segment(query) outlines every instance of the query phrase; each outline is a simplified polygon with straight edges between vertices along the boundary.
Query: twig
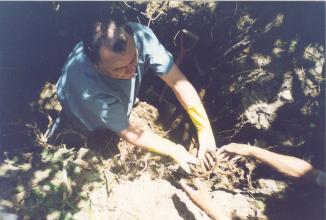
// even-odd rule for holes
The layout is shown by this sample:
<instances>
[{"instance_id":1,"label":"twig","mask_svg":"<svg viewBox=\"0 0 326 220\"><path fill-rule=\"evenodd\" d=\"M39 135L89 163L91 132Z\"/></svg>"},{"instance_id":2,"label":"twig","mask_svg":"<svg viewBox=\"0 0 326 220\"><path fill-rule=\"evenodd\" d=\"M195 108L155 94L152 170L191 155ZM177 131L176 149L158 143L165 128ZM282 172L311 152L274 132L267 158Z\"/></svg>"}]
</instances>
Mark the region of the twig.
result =
<instances>
[{"instance_id":1,"label":"twig","mask_svg":"<svg viewBox=\"0 0 326 220\"><path fill-rule=\"evenodd\" d=\"M249 40L245 39L241 41L234 45L226 51L223 55L224 56L225 56L231 52L232 51L240 47L241 46L245 46L249 44L250 42Z\"/></svg>"},{"instance_id":2,"label":"twig","mask_svg":"<svg viewBox=\"0 0 326 220\"><path fill-rule=\"evenodd\" d=\"M138 12L143 15L147 17L148 15L142 11L136 8L129 5L129 3L128 5L126 1L123 1L124 4L128 7L137 12Z\"/></svg>"},{"instance_id":3,"label":"twig","mask_svg":"<svg viewBox=\"0 0 326 220\"><path fill-rule=\"evenodd\" d=\"M315 58L320 60L320 57L318 57L314 54L308 50L304 51Z\"/></svg>"},{"instance_id":4,"label":"twig","mask_svg":"<svg viewBox=\"0 0 326 220\"><path fill-rule=\"evenodd\" d=\"M144 162L145 164L143 169L136 174L137 176L141 174L147 169L148 165L148 163L146 159Z\"/></svg>"},{"instance_id":5,"label":"twig","mask_svg":"<svg viewBox=\"0 0 326 220\"><path fill-rule=\"evenodd\" d=\"M111 188L110 187L113 182L115 179L114 177L111 181L109 181L105 170L103 172L105 180L106 186L107 195L109 196L110 192L111 192Z\"/></svg>"},{"instance_id":6,"label":"twig","mask_svg":"<svg viewBox=\"0 0 326 220\"><path fill-rule=\"evenodd\" d=\"M154 21L155 20L163 13L165 12L161 11L160 11L157 16L153 18L151 17L150 17L147 25L149 28L151 21Z\"/></svg>"},{"instance_id":7,"label":"twig","mask_svg":"<svg viewBox=\"0 0 326 220\"><path fill-rule=\"evenodd\" d=\"M204 72L204 74L210 69L212 68L215 63L226 56L233 51L237 49L241 46L245 46L249 44L250 42L246 36L246 38L235 44L230 48L223 53L224 54L215 58Z\"/></svg>"},{"instance_id":8,"label":"twig","mask_svg":"<svg viewBox=\"0 0 326 220\"><path fill-rule=\"evenodd\" d=\"M235 17L237 10L237 5L238 7L237 3L239 2L236 1L235 12L234 10L234 15Z\"/></svg>"},{"instance_id":9,"label":"twig","mask_svg":"<svg viewBox=\"0 0 326 220\"><path fill-rule=\"evenodd\" d=\"M200 76L204 76L206 72L206 71L203 70L199 65L197 58L195 56L193 57L194 65L195 67Z\"/></svg>"},{"instance_id":10,"label":"twig","mask_svg":"<svg viewBox=\"0 0 326 220\"><path fill-rule=\"evenodd\" d=\"M214 39L213 33L217 25L217 20L213 25L210 32L211 38L213 41Z\"/></svg>"},{"instance_id":11,"label":"twig","mask_svg":"<svg viewBox=\"0 0 326 220\"><path fill-rule=\"evenodd\" d=\"M177 36L180 34L181 30L179 30L176 34L173 39L174 46L177 46L175 41L176 41Z\"/></svg>"},{"instance_id":12,"label":"twig","mask_svg":"<svg viewBox=\"0 0 326 220\"><path fill-rule=\"evenodd\" d=\"M163 14L165 12L162 10L160 10L158 14L153 18L152 16L155 14L153 12L150 17L147 13L147 17L149 17L149 20L147 25L149 28L151 21L153 21L159 18L159 16ZM157 7L157 9L155 8L157 10L162 9L166 4L167 6L168 2L169 1L164 2Z\"/></svg>"},{"instance_id":13,"label":"twig","mask_svg":"<svg viewBox=\"0 0 326 220\"><path fill-rule=\"evenodd\" d=\"M258 69L251 69L239 72L231 73L231 75L230 73L231 77L235 77L241 74L249 72L256 71L260 70L260 68L256 68Z\"/></svg>"},{"instance_id":14,"label":"twig","mask_svg":"<svg viewBox=\"0 0 326 220\"><path fill-rule=\"evenodd\" d=\"M214 133L219 134L230 132L236 130L234 129L229 129L231 130L226 130L218 132L214 132Z\"/></svg>"}]
</instances>

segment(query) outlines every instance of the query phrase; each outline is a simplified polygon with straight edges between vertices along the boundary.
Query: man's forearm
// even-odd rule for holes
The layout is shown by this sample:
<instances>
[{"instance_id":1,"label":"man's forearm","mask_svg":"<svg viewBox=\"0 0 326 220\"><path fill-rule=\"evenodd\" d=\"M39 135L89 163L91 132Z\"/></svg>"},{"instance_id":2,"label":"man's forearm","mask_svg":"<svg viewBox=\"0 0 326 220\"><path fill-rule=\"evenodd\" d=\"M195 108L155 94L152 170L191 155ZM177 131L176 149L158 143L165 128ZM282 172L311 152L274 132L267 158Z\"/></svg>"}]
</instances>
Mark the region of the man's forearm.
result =
<instances>
[{"instance_id":1,"label":"man's forearm","mask_svg":"<svg viewBox=\"0 0 326 220\"><path fill-rule=\"evenodd\" d=\"M205 109L201 101L197 92L190 82L186 78L176 65L173 65L172 70L161 78L170 86L177 98L180 103L187 112L191 120L195 126L197 131L199 144L200 147L197 154L198 158L203 159L206 153L210 151L214 151L216 147L216 144L213 132Z\"/></svg>"},{"instance_id":2,"label":"man's forearm","mask_svg":"<svg viewBox=\"0 0 326 220\"><path fill-rule=\"evenodd\" d=\"M191 155L189 153L183 146L174 143L151 132L140 129L129 124L129 127L121 132L120 132L119 136L123 138L130 143L143 148L149 151L163 155L169 156L177 162L181 167L184 170L188 173L191 173L191 171L188 163L197 164L199 163L197 159Z\"/></svg>"},{"instance_id":3,"label":"man's forearm","mask_svg":"<svg viewBox=\"0 0 326 220\"><path fill-rule=\"evenodd\" d=\"M200 103L201 103L200 99L196 90L195 89L176 65L173 65L172 68L169 73L163 76L162 77L162 78L172 90L176 96L178 100L183 107L186 110Z\"/></svg>"},{"instance_id":4,"label":"man's forearm","mask_svg":"<svg viewBox=\"0 0 326 220\"><path fill-rule=\"evenodd\" d=\"M186 110L201 103L199 96L197 92L191 83L187 80L183 81L179 81L172 89L178 100L185 110Z\"/></svg>"},{"instance_id":5,"label":"man's forearm","mask_svg":"<svg viewBox=\"0 0 326 220\"><path fill-rule=\"evenodd\" d=\"M148 131L129 125L130 126L118 135L130 143L143 148L147 150L156 152L157 153L167 155L171 155L171 154L174 149L176 144L175 144L167 139L165 139L156 134L152 132Z\"/></svg>"}]
</instances>

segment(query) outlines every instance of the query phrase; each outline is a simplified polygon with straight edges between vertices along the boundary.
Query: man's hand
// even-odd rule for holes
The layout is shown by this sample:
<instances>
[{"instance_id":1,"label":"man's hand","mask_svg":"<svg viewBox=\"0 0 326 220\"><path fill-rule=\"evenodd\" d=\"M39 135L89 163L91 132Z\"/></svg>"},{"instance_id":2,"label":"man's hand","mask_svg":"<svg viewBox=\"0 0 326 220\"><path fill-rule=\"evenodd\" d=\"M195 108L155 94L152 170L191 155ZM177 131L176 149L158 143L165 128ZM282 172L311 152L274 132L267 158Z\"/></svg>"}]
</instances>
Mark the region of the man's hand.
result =
<instances>
[{"instance_id":1,"label":"man's hand","mask_svg":"<svg viewBox=\"0 0 326 220\"><path fill-rule=\"evenodd\" d=\"M235 154L247 157L252 156L252 150L253 146L247 145L245 144L231 143L229 144L224 146L220 148L220 153L224 153L224 152L228 153Z\"/></svg>"},{"instance_id":2,"label":"man's hand","mask_svg":"<svg viewBox=\"0 0 326 220\"><path fill-rule=\"evenodd\" d=\"M207 138L201 137L199 141L199 148L198 153L197 155L198 159L204 159L207 153L212 153L216 151L217 149L215 145L215 141L212 136L210 139L209 137ZM200 136L200 134L197 135Z\"/></svg>"},{"instance_id":3,"label":"man's hand","mask_svg":"<svg viewBox=\"0 0 326 220\"><path fill-rule=\"evenodd\" d=\"M215 147L207 147L207 145L201 145L199 148L198 156L197 156L200 162L202 169L209 170L215 165L216 161L216 156L217 148Z\"/></svg>"},{"instance_id":4,"label":"man's hand","mask_svg":"<svg viewBox=\"0 0 326 220\"><path fill-rule=\"evenodd\" d=\"M189 163L193 164L198 165L199 163L198 159L193 156L181 145L176 145L175 149L173 149L169 156L171 156L180 166L180 167L184 170L189 174L191 174L191 169L190 171Z\"/></svg>"},{"instance_id":5,"label":"man's hand","mask_svg":"<svg viewBox=\"0 0 326 220\"><path fill-rule=\"evenodd\" d=\"M199 148L197 156L198 158L201 162L208 170L212 168L213 165L214 167L214 155L216 150L217 150L214 136L211 128L210 123L205 110L202 104L198 102L198 104L186 110L196 128L198 136L199 146Z\"/></svg>"}]
</instances>

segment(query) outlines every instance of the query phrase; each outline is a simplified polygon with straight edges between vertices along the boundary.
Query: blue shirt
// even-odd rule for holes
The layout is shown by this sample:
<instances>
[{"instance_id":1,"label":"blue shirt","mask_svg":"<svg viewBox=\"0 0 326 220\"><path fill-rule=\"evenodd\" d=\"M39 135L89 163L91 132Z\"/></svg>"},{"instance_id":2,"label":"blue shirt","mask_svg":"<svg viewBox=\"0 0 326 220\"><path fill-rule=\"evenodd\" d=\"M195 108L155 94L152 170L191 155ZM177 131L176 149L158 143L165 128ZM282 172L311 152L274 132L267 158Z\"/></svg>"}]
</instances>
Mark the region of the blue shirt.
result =
<instances>
[{"instance_id":1,"label":"blue shirt","mask_svg":"<svg viewBox=\"0 0 326 220\"><path fill-rule=\"evenodd\" d=\"M62 70L62 74L57 84L57 90L58 98L62 105L63 114L68 118L71 123L83 130L92 131L96 129L109 129L115 132L120 132L128 127L129 115L134 104L135 98L137 97L144 73L149 69L159 75L163 75L170 71L173 64L173 57L158 40L153 31L146 26L131 22L127 24L133 29L133 36L138 52L138 62L136 70L136 75L131 79L125 80L113 79L97 71L84 51L82 42L78 43L70 54Z\"/></svg>"}]
</instances>

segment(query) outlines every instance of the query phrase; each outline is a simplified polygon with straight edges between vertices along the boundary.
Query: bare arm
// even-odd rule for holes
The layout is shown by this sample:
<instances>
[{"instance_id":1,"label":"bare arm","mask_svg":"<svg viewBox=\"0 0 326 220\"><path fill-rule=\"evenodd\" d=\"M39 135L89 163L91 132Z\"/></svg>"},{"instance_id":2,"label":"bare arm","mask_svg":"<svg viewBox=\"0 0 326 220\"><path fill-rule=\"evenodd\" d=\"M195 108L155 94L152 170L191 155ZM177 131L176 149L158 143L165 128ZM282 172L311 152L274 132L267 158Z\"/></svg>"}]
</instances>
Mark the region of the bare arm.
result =
<instances>
[{"instance_id":1,"label":"bare arm","mask_svg":"<svg viewBox=\"0 0 326 220\"><path fill-rule=\"evenodd\" d=\"M161 77L172 90L176 96L178 100L183 107L184 109L188 109L195 105L196 105L201 102L196 90L195 89L176 65L174 64L171 70L165 75Z\"/></svg>"},{"instance_id":2,"label":"bare arm","mask_svg":"<svg viewBox=\"0 0 326 220\"><path fill-rule=\"evenodd\" d=\"M305 161L296 157L283 155L276 153L258 147L242 144L232 143L222 147L221 150L227 152L255 158L258 160L274 169L280 173L293 179L309 181L314 182L314 173L315 171L312 165Z\"/></svg>"}]
</instances>

